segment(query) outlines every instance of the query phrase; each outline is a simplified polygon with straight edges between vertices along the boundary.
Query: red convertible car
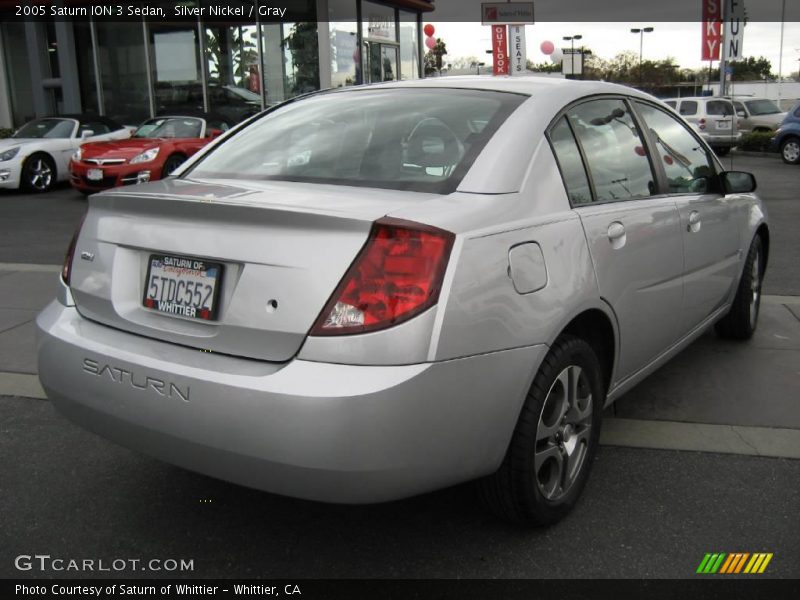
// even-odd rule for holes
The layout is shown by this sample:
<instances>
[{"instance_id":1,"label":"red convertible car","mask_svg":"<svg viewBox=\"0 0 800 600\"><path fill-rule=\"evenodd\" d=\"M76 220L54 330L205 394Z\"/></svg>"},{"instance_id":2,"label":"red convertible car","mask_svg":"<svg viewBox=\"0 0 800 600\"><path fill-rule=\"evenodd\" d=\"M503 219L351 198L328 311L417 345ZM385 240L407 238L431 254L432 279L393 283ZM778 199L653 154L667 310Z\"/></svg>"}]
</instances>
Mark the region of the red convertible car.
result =
<instances>
[{"instance_id":1,"label":"red convertible car","mask_svg":"<svg viewBox=\"0 0 800 600\"><path fill-rule=\"evenodd\" d=\"M69 165L71 185L86 195L113 187L157 180L167 176L188 158L228 128L229 124L220 117L205 116L159 116L144 122L129 139L110 142L85 143L75 152Z\"/></svg>"}]
</instances>

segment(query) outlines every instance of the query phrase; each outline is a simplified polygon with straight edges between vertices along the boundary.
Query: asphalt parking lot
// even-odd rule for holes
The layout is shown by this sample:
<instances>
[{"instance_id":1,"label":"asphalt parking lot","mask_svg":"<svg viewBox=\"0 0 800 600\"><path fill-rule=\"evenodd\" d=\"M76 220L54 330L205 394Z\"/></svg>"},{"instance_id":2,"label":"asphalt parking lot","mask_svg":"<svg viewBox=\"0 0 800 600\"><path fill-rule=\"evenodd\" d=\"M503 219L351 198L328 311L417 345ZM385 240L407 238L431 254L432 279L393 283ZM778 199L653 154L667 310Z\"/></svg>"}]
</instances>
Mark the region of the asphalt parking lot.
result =
<instances>
[{"instance_id":1,"label":"asphalt parking lot","mask_svg":"<svg viewBox=\"0 0 800 600\"><path fill-rule=\"evenodd\" d=\"M777 157L731 156L725 166L754 172L771 218L772 244L759 332L747 345L724 342L709 333L608 410L602 446L584 496L574 513L554 528L520 531L497 521L477 507L470 484L403 501L374 506L334 506L274 496L187 472L116 446L77 427L56 413L37 388L32 319L53 295L58 264L88 201L66 187L38 197L0 192L0 513L0 577L91 576L95 574L21 571L14 568L15 556L36 553L65 558L193 559L193 571L168 573L128 569L111 575L141 576L317 578L607 578L691 578L706 552L769 552L775 555L763 577L800 578L800 374L800 167L785 165Z\"/></svg>"}]
</instances>

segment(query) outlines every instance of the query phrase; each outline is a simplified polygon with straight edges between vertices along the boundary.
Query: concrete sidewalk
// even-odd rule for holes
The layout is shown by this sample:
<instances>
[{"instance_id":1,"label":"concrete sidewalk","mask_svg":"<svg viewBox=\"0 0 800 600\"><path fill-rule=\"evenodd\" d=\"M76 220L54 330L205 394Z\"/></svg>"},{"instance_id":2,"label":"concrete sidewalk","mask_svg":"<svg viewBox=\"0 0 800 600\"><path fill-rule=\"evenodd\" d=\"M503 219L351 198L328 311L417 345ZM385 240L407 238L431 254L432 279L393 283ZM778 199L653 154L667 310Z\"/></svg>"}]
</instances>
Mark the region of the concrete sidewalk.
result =
<instances>
[{"instance_id":1,"label":"concrete sidewalk","mask_svg":"<svg viewBox=\"0 0 800 600\"><path fill-rule=\"evenodd\" d=\"M764 296L758 332L748 344L726 341L709 332L611 407L601 441L607 445L704 451L763 456L800 457L800 296ZM38 382L35 343L35 317L55 296L60 266L0 263L0 395L44 399L44 394Z\"/></svg>"}]
</instances>

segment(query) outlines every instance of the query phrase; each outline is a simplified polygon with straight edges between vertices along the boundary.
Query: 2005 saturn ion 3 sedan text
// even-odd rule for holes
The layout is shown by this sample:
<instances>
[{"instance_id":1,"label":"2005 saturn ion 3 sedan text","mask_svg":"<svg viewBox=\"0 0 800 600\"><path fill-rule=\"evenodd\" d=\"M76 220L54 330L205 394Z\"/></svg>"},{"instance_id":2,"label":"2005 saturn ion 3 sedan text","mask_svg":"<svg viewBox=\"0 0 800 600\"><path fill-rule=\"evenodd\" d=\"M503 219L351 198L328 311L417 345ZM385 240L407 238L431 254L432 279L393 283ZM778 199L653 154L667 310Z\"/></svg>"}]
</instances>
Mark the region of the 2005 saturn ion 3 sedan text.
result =
<instances>
[{"instance_id":1,"label":"2005 saturn ion 3 sedan text","mask_svg":"<svg viewBox=\"0 0 800 600\"><path fill-rule=\"evenodd\" d=\"M725 172L709 148L673 110L645 94L612 84L531 78L446 78L317 93L272 109L209 145L165 180L96 194L67 255L58 298L38 316L40 379L50 399L69 418L104 437L183 467L274 493L329 502L366 503L397 499L477 478L489 507L514 522L546 524L563 517L581 494L597 448L602 409L715 324L721 335L746 340L757 326L761 283L770 247L766 216L749 173Z\"/></svg>"}]
</instances>

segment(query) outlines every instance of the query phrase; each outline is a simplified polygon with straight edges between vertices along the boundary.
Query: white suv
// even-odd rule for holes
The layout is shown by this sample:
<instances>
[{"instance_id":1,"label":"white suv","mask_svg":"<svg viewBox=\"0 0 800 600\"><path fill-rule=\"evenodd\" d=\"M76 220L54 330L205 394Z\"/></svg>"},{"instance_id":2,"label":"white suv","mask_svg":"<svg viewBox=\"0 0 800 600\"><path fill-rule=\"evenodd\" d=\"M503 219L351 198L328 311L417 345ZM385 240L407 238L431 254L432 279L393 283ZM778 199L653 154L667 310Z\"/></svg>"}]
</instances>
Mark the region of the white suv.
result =
<instances>
[{"instance_id":1,"label":"white suv","mask_svg":"<svg viewBox=\"0 0 800 600\"><path fill-rule=\"evenodd\" d=\"M688 122L692 125L719 156L724 156L729 152L730 148L737 145L741 138L741 133L738 129L738 124L734 116L734 108L730 99L724 98L707 96L709 97L688 97L666 100L665 103L677 111Z\"/></svg>"}]
</instances>

